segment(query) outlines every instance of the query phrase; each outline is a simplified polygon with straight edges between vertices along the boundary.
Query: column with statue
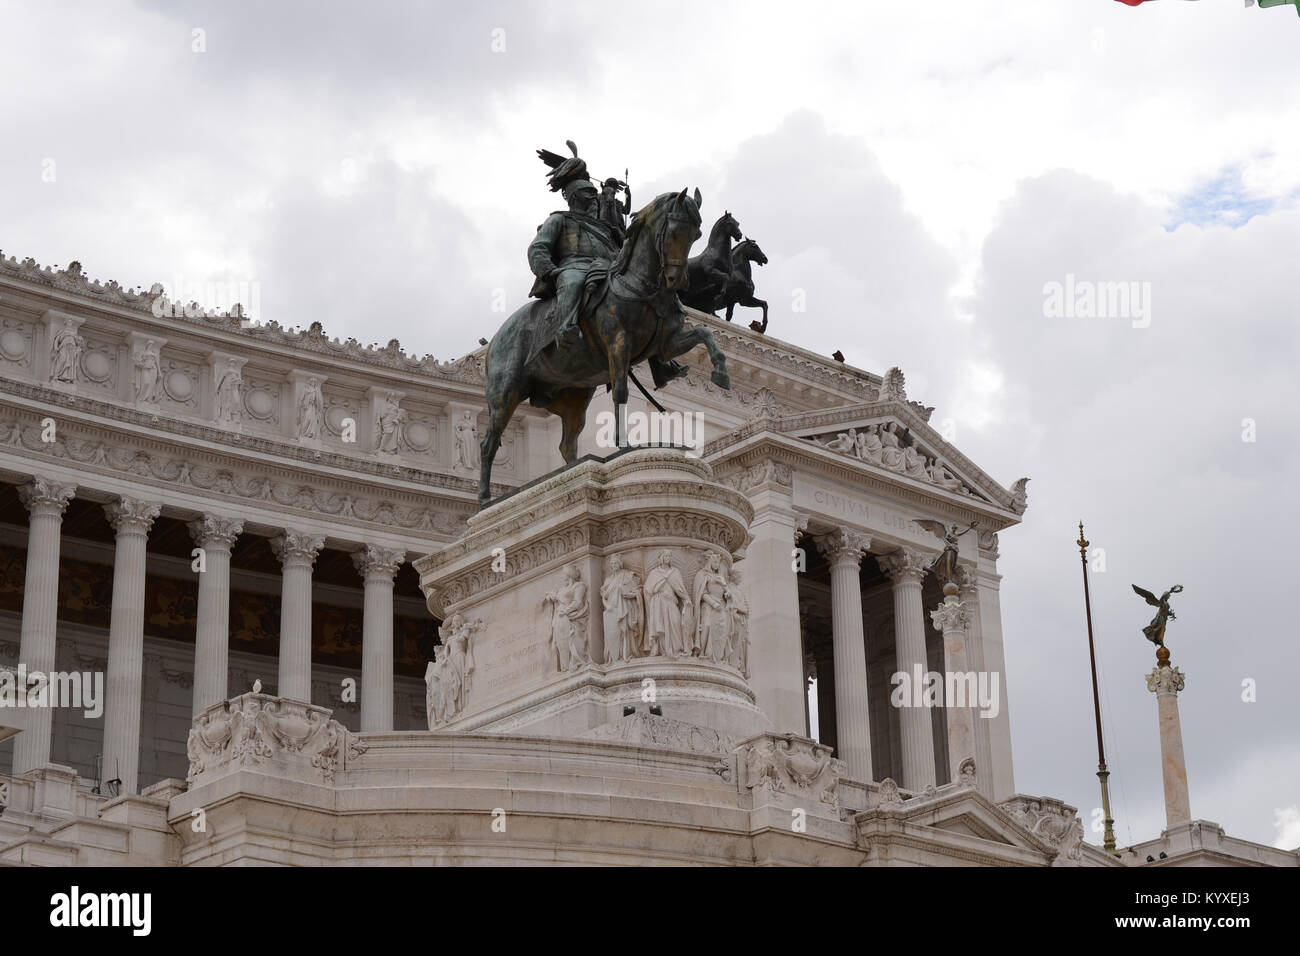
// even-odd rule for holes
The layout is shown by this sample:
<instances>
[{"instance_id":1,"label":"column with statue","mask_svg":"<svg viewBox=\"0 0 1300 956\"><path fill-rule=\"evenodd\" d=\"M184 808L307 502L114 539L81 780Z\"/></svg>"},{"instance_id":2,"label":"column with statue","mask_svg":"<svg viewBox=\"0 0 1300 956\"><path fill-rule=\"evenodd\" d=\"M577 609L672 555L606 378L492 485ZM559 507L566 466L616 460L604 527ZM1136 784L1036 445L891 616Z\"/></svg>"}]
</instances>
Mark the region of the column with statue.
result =
<instances>
[{"instance_id":1,"label":"column with statue","mask_svg":"<svg viewBox=\"0 0 1300 956\"><path fill-rule=\"evenodd\" d=\"M1163 642L1167 621L1177 618L1169 604L1170 596L1183 590L1182 585L1175 585L1158 598L1151 592L1133 584L1133 590L1158 610L1152 621L1142 632L1156 647L1156 665L1147 677L1147 689L1156 694L1158 713L1167 828L1191 820L1186 769L1178 708L1177 695L1185 686L1184 674L1170 663L1170 652Z\"/></svg>"}]
</instances>

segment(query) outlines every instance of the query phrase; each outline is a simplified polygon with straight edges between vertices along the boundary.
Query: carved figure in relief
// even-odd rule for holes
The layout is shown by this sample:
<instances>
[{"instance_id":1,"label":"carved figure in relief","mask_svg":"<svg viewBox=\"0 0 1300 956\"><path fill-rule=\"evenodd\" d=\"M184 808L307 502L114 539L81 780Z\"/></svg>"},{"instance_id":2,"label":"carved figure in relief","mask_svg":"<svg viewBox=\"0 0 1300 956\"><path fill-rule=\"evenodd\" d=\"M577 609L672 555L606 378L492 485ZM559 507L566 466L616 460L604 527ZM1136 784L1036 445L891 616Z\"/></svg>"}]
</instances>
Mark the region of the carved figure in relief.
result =
<instances>
[{"instance_id":1,"label":"carved figure in relief","mask_svg":"<svg viewBox=\"0 0 1300 956\"><path fill-rule=\"evenodd\" d=\"M685 636L691 632L691 603L679 570L671 564L671 553L665 549L659 553L656 565L647 572L644 591L647 611L647 641L651 653L667 656L680 656L690 653Z\"/></svg>"},{"instance_id":2,"label":"carved figure in relief","mask_svg":"<svg viewBox=\"0 0 1300 956\"><path fill-rule=\"evenodd\" d=\"M729 635L728 663L740 670L743 676L748 677L748 632L749 610L743 588L740 570L734 564L730 570L730 580L725 593L725 602L730 622Z\"/></svg>"},{"instance_id":3,"label":"carved figure in relief","mask_svg":"<svg viewBox=\"0 0 1300 956\"><path fill-rule=\"evenodd\" d=\"M837 452L851 455L855 453L857 438L856 430L851 427L847 433L839 433L831 440L827 443L827 447Z\"/></svg>"},{"instance_id":4,"label":"carved figure in relief","mask_svg":"<svg viewBox=\"0 0 1300 956\"><path fill-rule=\"evenodd\" d=\"M72 384L76 382L78 363L84 349L84 339L77 334L75 324L72 319L67 319L63 328L56 333L52 346L50 380Z\"/></svg>"},{"instance_id":5,"label":"carved figure in relief","mask_svg":"<svg viewBox=\"0 0 1300 956\"><path fill-rule=\"evenodd\" d=\"M398 452L399 428L406 418L406 411L400 408L395 394L391 392L379 401L376 413L375 428L375 451L393 455Z\"/></svg>"},{"instance_id":6,"label":"carved figure in relief","mask_svg":"<svg viewBox=\"0 0 1300 956\"><path fill-rule=\"evenodd\" d=\"M948 490L959 490L962 486L962 481L950 472L941 460L937 459L930 470L930 478L932 482Z\"/></svg>"},{"instance_id":7,"label":"carved figure in relief","mask_svg":"<svg viewBox=\"0 0 1300 956\"><path fill-rule=\"evenodd\" d=\"M135 356L134 361L135 372L134 383L134 396L137 403L146 404L157 404L160 400L160 358L157 346L153 340L149 340Z\"/></svg>"},{"instance_id":8,"label":"carved figure in relief","mask_svg":"<svg viewBox=\"0 0 1300 956\"><path fill-rule=\"evenodd\" d=\"M479 441L477 433L477 426L473 414L469 411L463 411L455 426L454 435L456 459L455 466L469 470L477 470L479 466Z\"/></svg>"},{"instance_id":9,"label":"carved figure in relief","mask_svg":"<svg viewBox=\"0 0 1300 956\"><path fill-rule=\"evenodd\" d=\"M857 457L865 461L880 465L883 447L879 434L879 425L872 424L858 434Z\"/></svg>"},{"instance_id":10,"label":"carved figure in relief","mask_svg":"<svg viewBox=\"0 0 1300 956\"><path fill-rule=\"evenodd\" d=\"M471 636L484 626L481 620L466 621L461 614L455 613L438 629L442 640L444 667L439 673L442 710L444 720L458 715L465 706L475 666Z\"/></svg>"},{"instance_id":11,"label":"carved figure in relief","mask_svg":"<svg viewBox=\"0 0 1300 956\"><path fill-rule=\"evenodd\" d=\"M553 659L559 671L575 671L591 661L587 645L587 618L589 606L586 584L582 581L578 565L572 564L565 568L565 582L560 588L545 595L542 603L552 605L551 640Z\"/></svg>"},{"instance_id":12,"label":"carved figure in relief","mask_svg":"<svg viewBox=\"0 0 1300 956\"><path fill-rule=\"evenodd\" d=\"M434 658L427 666L425 675L426 691L426 713L428 725L431 730L446 720L445 699L443 688L447 667L446 649L442 648L443 654L440 659L438 652L439 648L435 646L433 650Z\"/></svg>"},{"instance_id":13,"label":"carved figure in relief","mask_svg":"<svg viewBox=\"0 0 1300 956\"><path fill-rule=\"evenodd\" d=\"M729 652L731 621L726 606L727 575L720 568L721 561L717 553L709 551L706 555L704 565L696 574L693 592L693 603L697 625L691 652L695 656L701 656L718 663L725 661Z\"/></svg>"},{"instance_id":14,"label":"carved figure in relief","mask_svg":"<svg viewBox=\"0 0 1300 956\"><path fill-rule=\"evenodd\" d=\"M928 481L930 477L926 458L917 451L915 445L909 445L903 451L903 467L905 474L910 477Z\"/></svg>"},{"instance_id":15,"label":"carved figure in relief","mask_svg":"<svg viewBox=\"0 0 1300 956\"><path fill-rule=\"evenodd\" d=\"M301 395L298 413L298 435L302 439L320 440L323 420L323 397L320 380L313 377L308 380Z\"/></svg>"},{"instance_id":16,"label":"carved figure in relief","mask_svg":"<svg viewBox=\"0 0 1300 956\"><path fill-rule=\"evenodd\" d=\"M243 383L240 368L236 362L230 361L220 377L216 392L216 422L221 425L239 426L242 422L242 411L241 392Z\"/></svg>"},{"instance_id":17,"label":"carved figure in relief","mask_svg":"<svg viewBox=\"0 0 1300 956\"><path fill-rule=\"evenodd\" d=\"M897 432L897 423L889 422L881 432L882 452L882 463L885 467L895 470L901 470L903 463L903 455L900 437Z\"/></svg>"},{"instance_id":18,"label":"carved figure in relief","mask_svg":"<svg viewBox=\"0 0 1300 956\"><path fill-rule=\"evenodd\" d=\"M623 566L622 555L612 554L600 591L602 601L605 649L605 663L645 656L646 652L643 640L644 618L640 578L636 572Z\"/></svg>"}]
</instances>

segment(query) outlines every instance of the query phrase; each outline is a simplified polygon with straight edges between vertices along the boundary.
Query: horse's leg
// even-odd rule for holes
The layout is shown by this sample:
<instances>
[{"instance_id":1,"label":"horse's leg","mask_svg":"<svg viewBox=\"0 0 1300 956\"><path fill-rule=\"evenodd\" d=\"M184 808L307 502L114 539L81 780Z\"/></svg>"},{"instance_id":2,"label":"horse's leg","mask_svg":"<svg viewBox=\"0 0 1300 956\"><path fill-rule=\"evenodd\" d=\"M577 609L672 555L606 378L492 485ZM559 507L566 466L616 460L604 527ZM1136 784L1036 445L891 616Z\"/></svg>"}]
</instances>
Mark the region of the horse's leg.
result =
<instances>
[{"instance_id":1,"label":"horse's leg","mask_svg":"<svg viewBox=\"0 0 1300 956\"><path fill-rule=\"evenodd\" d=\"M480 443L481 470L478 497L480 506L486 506L491 499L490 481L493 462L500 445L501 436L506 426L522 399L521 389L514 383L507 383L501 389L489 391L488 398L489 426Z\"/></svg>"},{"instance_id":2,"label":"horse's leg","mask_svg":"<svg viewBox=\"0 0 1300 956\"><path fill-rule=\"evenodd\" d=\"M697 345L704 344L714 368L711 377L712 382L722 388L731 388L725 355L717 345L709 329L701 327L688 328L682 327L665 339L662 348L661 357L668 359L684 354Z\"/></svg>"},{"instance_id":3,"label":"horse's leg","mask_svg":"<svg viewBox=\"0 0 1300 956\"><path fill-rule=\"evenodd\" d=\"M562 422L562 436L559 448L566 466L576 462L578 439L585 425L587 409L595 390L588 388L568 388L558 393L549 406L549 410L558 415Z\"/></svg>"},{"instance_id":4,"label":"horse's leg","mask_svg":"<svg viewBox=\"0 0 1300 956\"><path fill-rule=\"evenodd\" d=\"M629 395L628 380L630 368L628 359L629 351L626 332L613 309L607 309L599 321L595 322L598 332L599 341L606 354L608 364L609 386L615 407L617 440L618 449L627 447L626 409Z\"/></svg>"},{"instance_id":5,"label":"horse's leg","mask_svg":"<svg viewBox=\"0 0 1300 956\"><path fill-rule=\"evenodd\" d=\"M746 307L756 307L762 309L762 319L761 326L755 331L765 332L768 322L768 304L765 300L757 299L751 292L746 298L739 303Z\"/></svg>"},{"instance_id":6,"label":"horse's leg","mask_svg":"<svg viewBox=\"0 0 1300 956\"><path fill-rule=\"evenodd\" d=\"M732 301L727 303L727 308L726 321L730 322L732 321L735 304L736 302Z\"/></svg>"}]
</instances>

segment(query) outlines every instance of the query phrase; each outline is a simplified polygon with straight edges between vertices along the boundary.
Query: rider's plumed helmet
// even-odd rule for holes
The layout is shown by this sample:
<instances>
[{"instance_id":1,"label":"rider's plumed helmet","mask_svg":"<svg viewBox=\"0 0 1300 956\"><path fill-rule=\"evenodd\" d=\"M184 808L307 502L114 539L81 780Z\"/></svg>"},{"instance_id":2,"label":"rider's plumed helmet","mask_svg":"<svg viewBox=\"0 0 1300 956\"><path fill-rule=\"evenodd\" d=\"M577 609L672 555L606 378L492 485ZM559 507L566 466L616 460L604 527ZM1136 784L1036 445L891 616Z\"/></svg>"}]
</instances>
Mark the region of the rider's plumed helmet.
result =
<instances>
[{"instance_id":1,"label":"rider's plumed helmet","mask_svg":"<svg viewBox=\"0 0 1300 956\"><path fill-rule=\"evenodd\" d=\"M594 195L597 191L596 187L591 180L584 178L578 178L566 183L562 190L562 194L566 201L571 199L575 195L582 192L589 192Z\"/></svg>"}]
</instances>

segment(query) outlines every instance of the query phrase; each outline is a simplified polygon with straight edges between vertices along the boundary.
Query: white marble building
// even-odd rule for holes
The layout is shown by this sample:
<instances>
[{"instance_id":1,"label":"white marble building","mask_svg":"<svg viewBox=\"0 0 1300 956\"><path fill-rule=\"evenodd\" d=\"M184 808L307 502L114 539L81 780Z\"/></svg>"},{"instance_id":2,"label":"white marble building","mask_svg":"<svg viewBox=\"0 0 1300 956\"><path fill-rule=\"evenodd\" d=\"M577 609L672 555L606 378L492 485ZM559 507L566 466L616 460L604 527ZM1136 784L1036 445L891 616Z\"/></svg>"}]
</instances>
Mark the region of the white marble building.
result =
<instances>
[{"instance_id":1,"label":"white marble building","mask_svg":"<svg viewBox=\"0 0 1300 956\"><path fill-rule=\"evenodd\" d=\"M667 542L686 582L708 565L743 582L749 622L745 661L605 660L598 604L579 640L591 660L537 674L510 668L504 646L551 611L509 609L524 629L507 635L493 622L464 639L481 653L477 688L527 686L494 710L466 701L430 717L423 676L439 642L438 591L428 583L462 557L462 580L474 580L477 536L532 534L523 518L473 524L483 380L481 351L450 362L408 357L394 340L382 349L213 314L85 278L77 264L58 271L0 256L0 668L104 674L102 716L74 707L0 708L0 863L64 865L274 863L688 863L1132 865L1087 845L1074 807L1015 791L997 565L1000 535L1026 511L1025 481L999 484L942 437L895 368L882 378L700 314L729 358L733 389L716 389L702 364L659 395L670 409L703 416L703 464L655 459L722 510L661 534L638 525L637 542ZM558 469L558 420L524 405L507 433L494 475L502 494ZM891 706L892 675L954 670L997 676L987 717L965 708ZM539 546L515 585L455 585L459 602L506 602L564 584L566 551ZM942 544L911 521L920 516L979 528L961 539L962 589L948 605L928 568ZM590 465L508 498L501 515L520 514L528 501L617 480L618 468ZM1216 839L1213 859L1295 866L1297 855L1254 846L1236 853ZM592 592L615 540L606 530L573 579ZM1170 829L1162 846L1206 860L1205 823L1192 838ZM652 709L630 692L649 673L674 689ZM810 740L809 679L816 677L818 740ZM634 552L643 576L659 544ZM604 457L589 427L583 451ZM654 506L671 513L684 499L671 496Z\"/></svg>"}]
</instances>

